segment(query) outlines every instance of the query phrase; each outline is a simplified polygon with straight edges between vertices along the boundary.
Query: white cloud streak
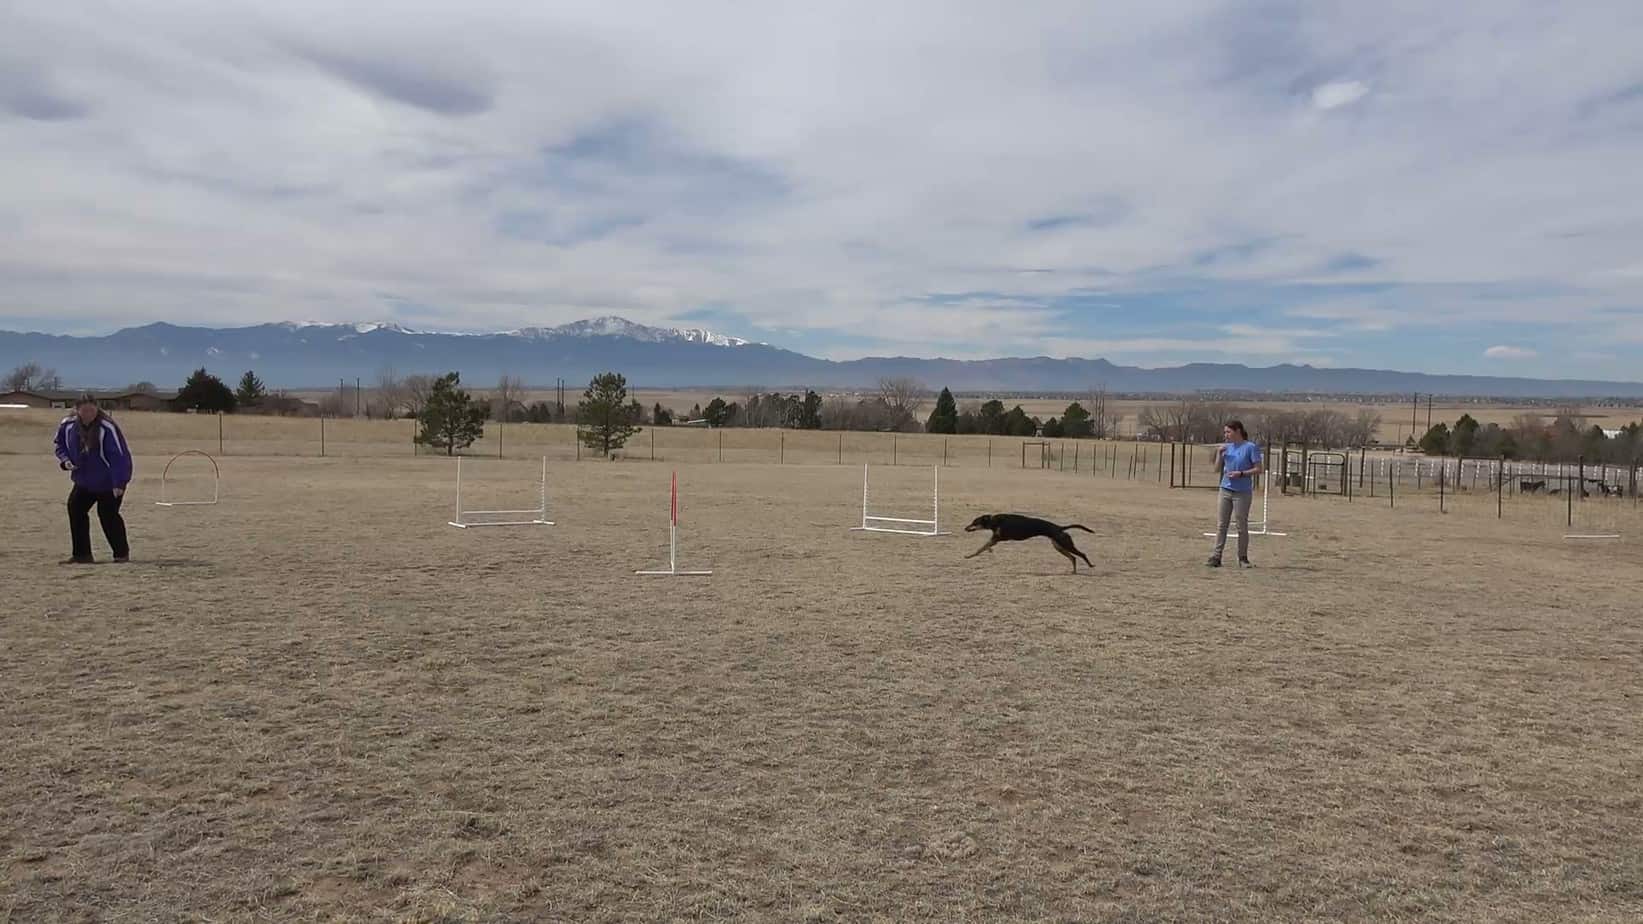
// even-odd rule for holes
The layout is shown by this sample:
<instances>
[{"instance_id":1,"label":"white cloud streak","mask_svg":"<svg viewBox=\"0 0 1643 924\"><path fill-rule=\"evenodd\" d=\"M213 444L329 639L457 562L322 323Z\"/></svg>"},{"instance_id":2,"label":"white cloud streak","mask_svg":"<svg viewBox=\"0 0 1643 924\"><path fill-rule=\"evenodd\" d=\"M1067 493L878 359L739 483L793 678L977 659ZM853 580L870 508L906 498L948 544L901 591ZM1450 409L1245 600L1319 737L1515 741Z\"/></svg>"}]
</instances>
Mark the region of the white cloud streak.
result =
<instances>
[{"instance_id":1,"label":"white cloud streak","mask_svg":"<svg viewBox=\"0 0 1643 924\"><path fill-rule=\"evenodd\" d=\"M549 324L611 312L654 323L713 308L748 328L871 340L861 351L939 343L981 354L1107 351L1174 361L1244 354L1385 364L1408 354L1353 354L1360 336L1443 327L1478 358L1495 337L1477 321L1541 325L1540 361L1602 345L1604 327L1643 319L1643 226L1634 215L1643 194L1643 77L1632 64L1643 13L1639 4L1279 4L1270 9L1188 0L1115 11L1066 1L1013 9L981 4L509 4L477 3L9 5L0 17L0 319L62 317L61 329L151 321L234 323L298 317L346 321L396 314L408 323L469 329ZM1275 293L1250 332L1228 335L1212 308L1181 297L1164 313L1148 299L1181 291ZM1339 345L1283 332L1287 318L1352 336ZM1066 297L1095 292L1115 307L1067 307Z\"/></svg>"}]
</instances>

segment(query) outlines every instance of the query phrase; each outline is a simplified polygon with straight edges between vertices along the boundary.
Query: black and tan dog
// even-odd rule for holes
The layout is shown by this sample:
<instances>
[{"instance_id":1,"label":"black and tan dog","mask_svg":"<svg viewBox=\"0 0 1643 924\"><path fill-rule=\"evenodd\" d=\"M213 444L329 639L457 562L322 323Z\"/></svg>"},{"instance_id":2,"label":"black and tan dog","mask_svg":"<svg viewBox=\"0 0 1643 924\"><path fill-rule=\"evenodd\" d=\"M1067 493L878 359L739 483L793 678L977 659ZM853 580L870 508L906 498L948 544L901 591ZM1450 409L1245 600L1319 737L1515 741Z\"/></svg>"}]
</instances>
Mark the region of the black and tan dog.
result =
<instances>
[{"instance_id":1,"label":"black and tan dog","mask_svg":"<svg viewBox=\"0 0 1643 924\"><path fill-rule=\"evenodd\" d=\"M1062 526L1042 519L1019 514L988 514L976 517L964 530L968 532L983 530L991 530L991 537L983 546L965 557L971 558L989 550L997 543L1003 541L1021 541L1041 536L1050 539L1057 551L1071 562L1075 573L1078 559L1082 559L1092 569L1094 564L1076 547L1067 531L1075 528L1092 533L1087 527L1077 524Z\"/></svg>"}]
</instances>

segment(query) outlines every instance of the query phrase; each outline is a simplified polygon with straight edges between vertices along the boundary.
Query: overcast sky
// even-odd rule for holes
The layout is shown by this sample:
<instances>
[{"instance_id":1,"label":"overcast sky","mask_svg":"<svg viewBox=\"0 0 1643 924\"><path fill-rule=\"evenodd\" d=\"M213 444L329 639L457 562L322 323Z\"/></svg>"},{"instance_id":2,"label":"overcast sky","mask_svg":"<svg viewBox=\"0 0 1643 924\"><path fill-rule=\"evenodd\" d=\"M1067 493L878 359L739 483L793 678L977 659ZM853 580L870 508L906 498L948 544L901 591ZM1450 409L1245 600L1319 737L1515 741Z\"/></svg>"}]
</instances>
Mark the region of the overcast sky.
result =
<instances>
[{"instance_id":1,"label":"overcast sky","mask_svg":"<svg viewBox=\"0 0 1643 924\"><path fill-rule=\"evenodd\" d=\"M646 323L699 326L820 355L1087 356L1146 366L1204 360L1637 379L1643 372L1643 2L1383 2L804 2L139 2L19 0L0 5L0 328L92 334L156 320L229 326L279 320L392 321L429 329L505 329L615 314Z\"/></svg>"}]
</instances>

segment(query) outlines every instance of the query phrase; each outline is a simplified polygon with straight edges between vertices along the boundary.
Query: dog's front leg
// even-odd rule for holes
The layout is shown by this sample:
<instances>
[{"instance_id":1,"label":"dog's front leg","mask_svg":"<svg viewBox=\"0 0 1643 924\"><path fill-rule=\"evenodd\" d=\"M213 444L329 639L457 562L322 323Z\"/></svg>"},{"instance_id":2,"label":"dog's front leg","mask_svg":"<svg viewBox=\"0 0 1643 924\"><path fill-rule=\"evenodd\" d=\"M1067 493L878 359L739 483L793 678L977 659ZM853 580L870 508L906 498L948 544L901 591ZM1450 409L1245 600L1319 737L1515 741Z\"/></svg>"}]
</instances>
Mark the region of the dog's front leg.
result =
<instances>
[{"instance_id":1,"label":"dog's front leg","mask_svg":"<svg viewBox=\"0 0 1643 924\"><path fill-rule=\"evenodd\" d=\"M989 538L986 543L975 551L965 556L967 558L972 558L977 556L983 552L989 551L998 540L996 535Z\"/></svg>"}]
</instances>

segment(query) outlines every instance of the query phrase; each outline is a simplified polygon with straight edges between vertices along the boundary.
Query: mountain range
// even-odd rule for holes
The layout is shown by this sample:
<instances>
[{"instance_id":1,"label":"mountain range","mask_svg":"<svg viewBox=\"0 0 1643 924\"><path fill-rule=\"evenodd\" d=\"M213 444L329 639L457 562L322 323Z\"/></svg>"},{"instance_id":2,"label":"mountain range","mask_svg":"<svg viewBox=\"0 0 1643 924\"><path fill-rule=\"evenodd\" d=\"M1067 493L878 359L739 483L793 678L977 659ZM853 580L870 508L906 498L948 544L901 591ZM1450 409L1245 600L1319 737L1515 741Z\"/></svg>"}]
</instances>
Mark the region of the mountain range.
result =
<instances>
[{"instance_id":1,"label":"mountain range","mask_svg":"<svg viewBox=\"0 0 1643 924\"><path fill-rule=\"evenodd\" d=\"M1432 393L1441 395L1514 398L1643 398L1643 383L1449 375L1283 364L1266 367L1203 363L1161 368L1122 366L1100 359L1034 357L971 360L877 357L836 362L700 329L657 328L610 316L558 326L485 333L415 331L392 323L338 324L287 322L230 328L189 327L158 322L102 336L76 336L0 331L0 372L31 360L56 371L65 383L78 387L120 387L140 380L175 388L193 370L203 366L231 383L250 368L271 388L304 389L357 378L371 383L385 367L399 373L459 371L467 385L485 388L506 373L537 387L561 378L577 388L597 372L619 371L635 386L649 388L871 389L883 377L911 377L933 388L948 387L961 392L1078 392L1102 385L1112 392L1160 394L1206 392L1366 395Z\"/></svg>"}]
</instances>

